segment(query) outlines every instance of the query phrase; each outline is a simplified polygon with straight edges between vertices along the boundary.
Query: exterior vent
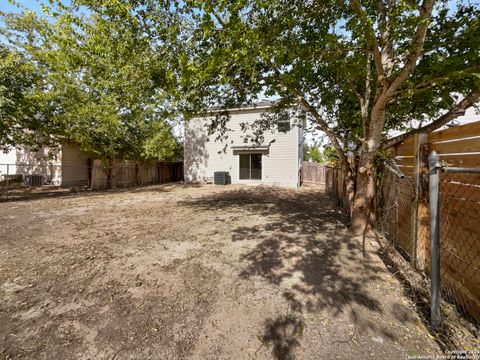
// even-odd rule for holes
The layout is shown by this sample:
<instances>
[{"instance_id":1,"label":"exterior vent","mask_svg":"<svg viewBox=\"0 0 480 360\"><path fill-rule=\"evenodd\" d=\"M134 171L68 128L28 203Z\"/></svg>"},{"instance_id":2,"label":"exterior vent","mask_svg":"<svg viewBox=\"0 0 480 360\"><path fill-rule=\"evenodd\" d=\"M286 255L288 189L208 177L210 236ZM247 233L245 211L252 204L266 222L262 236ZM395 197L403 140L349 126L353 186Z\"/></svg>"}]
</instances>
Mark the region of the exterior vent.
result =
<instances>
[{"instance_id":1,"label":"exterior vent","mask_svg":"<svg viewBox=\"0 0 480 360\"><path fill-rule=\"evenodd\" d=\"M226 185L231 183L231 179L229 173L224 171L216 171L218 172L214 172L214 184L217 185Z\"/></svg>"}]
</instances>

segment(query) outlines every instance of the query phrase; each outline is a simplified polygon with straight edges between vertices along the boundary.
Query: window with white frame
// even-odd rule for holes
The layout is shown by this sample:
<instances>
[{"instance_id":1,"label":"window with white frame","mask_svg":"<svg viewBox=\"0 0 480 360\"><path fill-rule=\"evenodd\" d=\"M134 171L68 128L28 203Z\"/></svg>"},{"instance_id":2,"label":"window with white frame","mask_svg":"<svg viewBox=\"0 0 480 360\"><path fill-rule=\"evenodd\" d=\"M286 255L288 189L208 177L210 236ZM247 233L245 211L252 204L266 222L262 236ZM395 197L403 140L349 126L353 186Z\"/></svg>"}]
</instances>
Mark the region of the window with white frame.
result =
<instances>
[{"instance_id":1,"label":"window with white frame","mask_svg":"<svg viewBox=\"0 0 480 360\"><path fill-rule=\"evenodd\" d=\"M290 116L288 112L286 111L284 111L279 114L278 115L277 127L279 132L284 133L289 132L291 128L290 120Z\"/></svg>"}]
</instances>

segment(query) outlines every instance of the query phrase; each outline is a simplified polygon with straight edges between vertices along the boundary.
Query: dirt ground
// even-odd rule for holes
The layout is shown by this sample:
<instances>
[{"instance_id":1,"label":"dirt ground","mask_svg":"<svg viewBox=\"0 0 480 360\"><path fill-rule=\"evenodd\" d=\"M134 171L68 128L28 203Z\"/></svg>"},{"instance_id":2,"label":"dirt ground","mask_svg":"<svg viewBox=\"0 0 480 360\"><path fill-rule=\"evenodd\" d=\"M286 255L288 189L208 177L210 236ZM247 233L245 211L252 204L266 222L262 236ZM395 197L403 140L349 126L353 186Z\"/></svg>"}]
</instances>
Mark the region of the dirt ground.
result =
<instances>
[{"instance_id":1,"label":"dirt ground","mask_svg":"<svg viewBox=\"0 0 480 360\"><path fill-rule=\"evenodd\" d=\"M75 194L59 197L0 203L0 359L372 359L405 359L409 356L436 354L440 351L411 307L398 282L375 253L375 243L367 243L367 256L363 256L360 242L350 236L337 209L323 191L312 189L290 190L270 187L162 185L127 191Z\"/></svg>"}]
</instances>

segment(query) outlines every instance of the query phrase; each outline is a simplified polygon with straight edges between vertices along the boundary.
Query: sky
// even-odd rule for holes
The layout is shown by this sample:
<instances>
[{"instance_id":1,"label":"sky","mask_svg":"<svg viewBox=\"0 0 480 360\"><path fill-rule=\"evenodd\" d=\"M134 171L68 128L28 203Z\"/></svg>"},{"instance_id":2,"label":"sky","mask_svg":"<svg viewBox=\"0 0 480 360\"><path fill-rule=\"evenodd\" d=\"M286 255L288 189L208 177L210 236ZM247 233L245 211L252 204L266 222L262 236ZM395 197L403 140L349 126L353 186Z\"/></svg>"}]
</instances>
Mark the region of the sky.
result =
<instances>
[{"instance_id":1,"label":"sky","mask_svg":"<svg viewBox=\"0 0 480 360\"><path fill-rule=\"evenodd\" d=\"M41 0L15 0L16 2L29 9L40 12L42 11L39 3L46 3L49 1ZM10 3L8 0L0 0L0 11L18 11L18 8ZM448 0L449 7L454 8L457 3L465 2L467 1L452 0ZM475 4L480 2L480 0L471 0L467 2ZM67 4L71 2L68 0L63 0Z\"/></svg>"},{"instance_id":2,"label":"sky","mask_svg":"<svg viewBox=\"0 0 480 360\"><path fill-rule=\"evenodd\" d=\"M32 0L17 0L16 2L22 5L27 8L37 12L42 13L41 6L40 8L40 3L44 1ZM19 11L18 7L17 7L13 5L7 0L0 0L0 11L7 12L17 12Z\"/></svg>"}]
</instances>

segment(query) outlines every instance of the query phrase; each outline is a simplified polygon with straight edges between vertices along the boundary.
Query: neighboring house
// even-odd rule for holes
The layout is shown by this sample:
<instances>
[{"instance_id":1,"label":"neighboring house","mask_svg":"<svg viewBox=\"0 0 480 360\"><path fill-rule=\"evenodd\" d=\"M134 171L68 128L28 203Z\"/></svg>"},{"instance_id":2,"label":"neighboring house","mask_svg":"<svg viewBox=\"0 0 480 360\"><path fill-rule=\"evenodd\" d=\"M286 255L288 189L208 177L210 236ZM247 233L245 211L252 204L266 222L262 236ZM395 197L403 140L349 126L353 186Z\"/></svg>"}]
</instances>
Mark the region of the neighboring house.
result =
<instances>
[{"instance_id":1,"label":"neighboring house","mask_svg":"<svg viewBox=\"0 0 480 360\"><path fill-rule=\"evenodd\" d=\"M65 142L57 147L44 147L37 151L32 151L27 148L15 149L7 153L0 152L0 180L3 180L4 175L11 175L20 174L28 177L33 175L37 175L37 179L41 177L42 183L70 187L88 185L89 169L88 165L89 161L88 156L81 151L79 145L71 143Z\"/></svg>"},{"instance_id":2,"label":"neighboring house","mask_svg":"<svg viewBox=\"0 0 480 360\"><path fill-rule=\"evenodd\" d=\"M300 187L300 169L303 156L303 126L299 126L296 118L292 117L288 118L273 129L265 131L263 143L254 145L244 141L249 132L242 131L242 123L250 124L259 119L262 113L269 108L269 104L260 104L256 106L228 110L230 118L226 125L228 137L225 141L216 140L218 133L209 134L208 128L216 113L212 112L210 117L195 118L189 121L185 127L184 162L184 177L186 182L212 182L215 171L229 171L232 183L265 184L293 187Z\"/></svg>"}]
</instances>

